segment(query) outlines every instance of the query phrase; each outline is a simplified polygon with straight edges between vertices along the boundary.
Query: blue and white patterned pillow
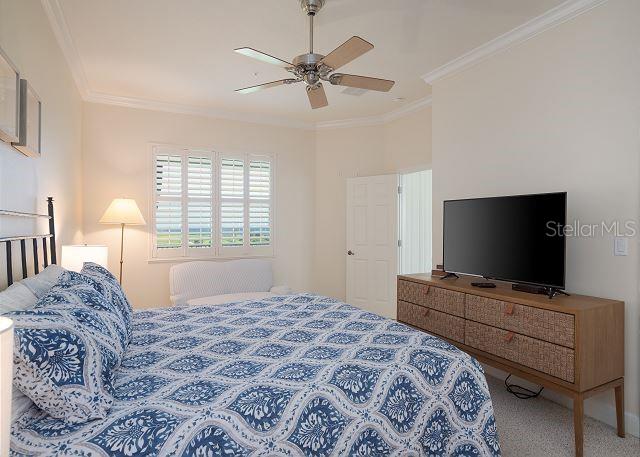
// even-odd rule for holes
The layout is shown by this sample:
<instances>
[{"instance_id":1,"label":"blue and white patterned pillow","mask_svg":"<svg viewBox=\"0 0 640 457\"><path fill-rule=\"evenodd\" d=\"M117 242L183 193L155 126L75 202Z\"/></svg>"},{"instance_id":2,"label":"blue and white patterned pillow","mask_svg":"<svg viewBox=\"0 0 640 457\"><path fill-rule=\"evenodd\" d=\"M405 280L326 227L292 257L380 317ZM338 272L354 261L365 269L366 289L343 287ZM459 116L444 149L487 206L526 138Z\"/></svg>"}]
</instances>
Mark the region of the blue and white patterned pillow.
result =
<instances>
[{"instance_id":1,"label":"blue and white patterned pillow","mask_svg":"<svg viewBox=\"0 0 640 457\"><path fill-rule=\"evenodd\" d=\"M109 325L97 312L85 306L78 307L40 308L8 314L15 324L14 367L14 385L33 400L35 404L51 416L71 424L77 424L106 417L113 402L113 392L114 371L121 359L110 345Z\"/></svg>"},{"instance_id":2,"label":"blue and white patterned pillow","mask_svg":"<svg viewBox=\"0 0 640 457\"><path fill-rule=\"evenodd\" d=\"M35 308L44 308L52 310L71 309L86 307L98 314L107 326L101 337L108 339L108 345L116 351L118 366L128 344L129 339L125 322L119 310L99 291L102 286L91 278L69 270L61 275L59 282L49 290L49 292L36 303ZM91 335L97 329L88 322L88 331Z\"/></svg>"},{"instance_id":3,"label":"blue and white patterned pillow","mask_svg":"<svg viewBox=\"0 0 640 457\"><path fill-rule=\"evenodd\" d=\"M132 320L133 312L132 307L127 298L118 280L105 268L97 264L90 262L85 262L81 272L82 274L92 279L96 282L101 285L103 295L116 306L119 310L125 323L127 330L128 339L130 339L132 328Z\"/></svg>"}]
</instances>

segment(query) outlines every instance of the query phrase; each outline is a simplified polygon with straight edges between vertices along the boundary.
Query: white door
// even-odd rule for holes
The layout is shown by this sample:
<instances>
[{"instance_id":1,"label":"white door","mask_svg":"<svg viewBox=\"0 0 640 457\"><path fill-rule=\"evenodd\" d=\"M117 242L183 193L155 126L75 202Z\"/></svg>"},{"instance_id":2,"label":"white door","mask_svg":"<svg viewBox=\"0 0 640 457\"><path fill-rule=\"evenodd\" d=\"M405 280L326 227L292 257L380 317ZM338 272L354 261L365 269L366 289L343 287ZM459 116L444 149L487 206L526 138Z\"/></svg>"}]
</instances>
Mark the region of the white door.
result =
<instances>
[{"instance_id":1,"label":"white door","mask_svg":"<svg viewBox=\"0 0 640 457\"><path fill-rule=\"evenodd\" d=\"M398 240L397 236L398 202L398 175L383 175L379 176L352 178L347 180L347 252L345 252L347 276L347 302L386 317L396 318L396 284Z\"/></svg>"}]
</instances>

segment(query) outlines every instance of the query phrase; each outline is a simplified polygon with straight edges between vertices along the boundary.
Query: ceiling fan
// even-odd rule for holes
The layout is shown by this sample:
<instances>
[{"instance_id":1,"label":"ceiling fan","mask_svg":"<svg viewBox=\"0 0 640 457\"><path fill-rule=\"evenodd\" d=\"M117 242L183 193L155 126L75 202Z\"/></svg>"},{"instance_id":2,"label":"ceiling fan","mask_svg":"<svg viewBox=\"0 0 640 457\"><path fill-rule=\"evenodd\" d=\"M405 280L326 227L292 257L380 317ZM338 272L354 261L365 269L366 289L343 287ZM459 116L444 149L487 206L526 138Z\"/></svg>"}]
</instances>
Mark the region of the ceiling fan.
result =
<instances>
[{"instance_id":1,"label":"ceiling fan","mask_svg":"<svg viewBox=\"0 0 640 457\"><path fill-rule=\"evenodd\" d=\"M310 103L313 109L325 107L328 103L322 81L325 81L333 85L351 87L384 92L388 92L395 85L394 81L370 77L345 74L334 72L339 68L354 60L374 48L372 44L357 36L352 37L326 56L314 53L313 44L313 33L314 17L324 5L326 0L300 0L301 7L309 18L309 53L300 55L294 58L291 63L254 49L247 47L235 49L235 52L261 61L279 66L292 73L294 77L240 89L235 92L247 94L261 90L286 84L304 82Z\"/></svg>"}]
</instances>

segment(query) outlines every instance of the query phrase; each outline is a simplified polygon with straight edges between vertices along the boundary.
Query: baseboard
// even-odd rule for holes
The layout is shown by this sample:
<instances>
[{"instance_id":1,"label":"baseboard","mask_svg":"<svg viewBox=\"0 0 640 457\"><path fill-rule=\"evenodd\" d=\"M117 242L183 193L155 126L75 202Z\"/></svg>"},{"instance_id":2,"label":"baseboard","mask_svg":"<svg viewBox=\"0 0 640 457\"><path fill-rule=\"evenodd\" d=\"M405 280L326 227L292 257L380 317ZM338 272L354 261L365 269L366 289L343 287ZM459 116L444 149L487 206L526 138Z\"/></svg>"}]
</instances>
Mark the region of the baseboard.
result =
<instances>
[{"instance_id":1,"label":"baseboard","mask_svg":"<svg viewBox=\"0 0 640 457\"><path fill-rule=\"evenodd\" d=\"M616 417L613 397L613 393L603 393L602 395L596 396L585 400L584 406L585 410L585 415L616 428ZM629 412L625 412L625 425L626 433L636 437L640 437L640 419L638 415ZM540 395L546 398L569 409L572 409L572 401L567 397L547 389ZM502 380L506 378L507 374L503 371L490 366L484 365L485 372L489 375ZM518 378L517 383L526 386L533 388L536 386L529 382ZM603 397L611 395L611 402L605 401Z\"/></svg>"}]
</instances>

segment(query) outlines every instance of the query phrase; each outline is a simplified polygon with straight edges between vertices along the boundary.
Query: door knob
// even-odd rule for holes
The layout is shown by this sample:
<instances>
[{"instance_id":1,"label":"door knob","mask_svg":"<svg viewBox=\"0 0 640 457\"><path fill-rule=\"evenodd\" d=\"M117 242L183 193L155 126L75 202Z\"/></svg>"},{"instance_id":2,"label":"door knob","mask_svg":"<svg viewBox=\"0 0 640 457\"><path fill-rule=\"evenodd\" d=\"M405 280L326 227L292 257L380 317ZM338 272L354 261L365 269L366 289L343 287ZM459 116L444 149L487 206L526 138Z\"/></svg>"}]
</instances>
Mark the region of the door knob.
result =
<instances>
[{"instance_id":1,"label":"door knob","mask_svg":"<svg viewBox=\"0 0 640 457\"><path fill-rule=\"evenodd\" d=\"M347 254L351 256L355 255L355 253L353 251L349 250L348 250Z\"/></svg>"}]
</instances>

